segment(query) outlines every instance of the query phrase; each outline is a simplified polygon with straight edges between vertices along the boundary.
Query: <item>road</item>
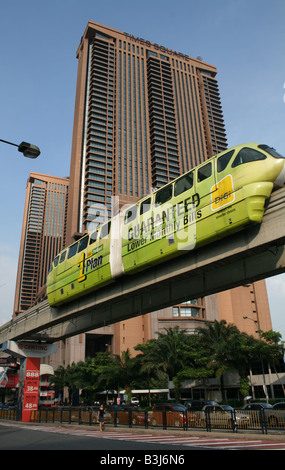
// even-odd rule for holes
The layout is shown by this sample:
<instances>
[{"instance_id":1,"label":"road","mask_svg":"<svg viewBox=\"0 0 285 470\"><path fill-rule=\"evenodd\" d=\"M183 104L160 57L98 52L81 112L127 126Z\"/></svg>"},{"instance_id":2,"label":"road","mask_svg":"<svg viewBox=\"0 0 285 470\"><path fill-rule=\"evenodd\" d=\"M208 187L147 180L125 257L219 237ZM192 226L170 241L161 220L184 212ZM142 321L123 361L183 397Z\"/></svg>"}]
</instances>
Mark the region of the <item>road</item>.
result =
<instances>
[{"instance_id":1,"label":"road","mask_svg":"<svg viewBox=\"0 0 285 470\"><path fill-rule=\"evenodd\" d=\"M132 435L128 435L129 440L118 440L119 432L114 437L113 434L101 433L99 431L77 430L62 428L58 426L54 428L39 426L4 424L0 422L0 450L93 450L108 451L113 450L126 451L131 450L142 451L147 450L151 451L156 450L169 450L169 445L157 443L134 441L132 440ZM182 445L173 445L170 449L177 450L186 450Z\"/></svg>"},{"instance_id":2,"label":"road","mask_svg":"<svg viewBox=\"0 0 285 470\"><path fill-rule=\"evenodd\" d=\"M0 450L95 450L97 462L103 464L105 458L111 458L116 455L111 451L120 451L118 455L123 456L124 451L126 456L139 455L144 459L146 455L165 455L164 462L143 462L147 464L154 464L159 467L169 463L168 456L172 455L176 456L177 461L170 463L180 465L186 462L190 450L285 450L285 435L274 436L254 435L247 434L243 435L228 433L211 433L205 434L189 432L179 432L167 433L162 430L150 430L146 433L139 429L125 430L121 428L114 429L107 427L103 433L99 432L98 428L77 426L22 423L6 422L2 420L0 424ZM111 464L116 462L104 462Z\"/></svg>"}]
</instances>

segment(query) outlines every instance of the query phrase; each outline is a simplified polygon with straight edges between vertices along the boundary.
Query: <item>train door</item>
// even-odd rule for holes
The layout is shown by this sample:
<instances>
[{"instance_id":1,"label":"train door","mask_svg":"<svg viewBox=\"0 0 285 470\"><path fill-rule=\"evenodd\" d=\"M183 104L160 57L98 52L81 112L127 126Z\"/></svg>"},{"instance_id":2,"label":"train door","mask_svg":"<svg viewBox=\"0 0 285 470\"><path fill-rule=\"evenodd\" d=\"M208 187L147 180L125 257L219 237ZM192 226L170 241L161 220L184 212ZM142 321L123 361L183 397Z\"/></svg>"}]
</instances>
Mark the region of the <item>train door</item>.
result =
<instances>
[{"instance_id":1,"label":"train door","mask_svg":"<svg viewBox=\"0 0 285 470\"><path fill-rule=\"evenodd\" d=\"M174 252L176 252L175 233L176 232L175 225L175 207L173 201L173 184L172 183L163 187L156 192L153 197L153 229L151 237L151 250L150 252L152 263L160 262L166 259Z\"/></svg>"},{"instance_id":2,"label":"train door","mask_svg":"<svg viewBox=\"0 0 285 470\"><path fill-rule=\"evenodd\" d=\"M241 210L237 210L236 201L237 203L237 196L231 164L236 150L234 149L220 155L215 161L216 171L216 184L215 191L212 192L212 196L211 209L213 213L213 221L216 232L218 236L224 236L226 232L234 230L237 224L238 226L244 218L245 207L243 203L242 204Z\"/></svg>"},{"instance_id":3,"label":"train door","mask_svg":"<svg viewBox=\"0 0 285 470\"><path fill-rule=\"evenodd\" d=\"M137 248L139 245L139 234L138 211L138 205L133 205L125 210L123 217L122 226L122 256L124 271L126 273L133 269L137 264L136 255Z\"/></svg>"},{"instance_id":4,"label":"train door","mask_svg":"<svg viewBox=\"0 0 285 470\"><path fill-rule=\"evenodd\" d=\"M173 205L175 208L175 230L176 234L177 250L192 250L196 244L196 228L199 215L197 208L199 204L199 198L195 191L195 171L191 171L182 176L174 182Z\"/></svg>"},{"instance_id":5,"label":"train door","mask_svg":"<svg viewBox=\"0 0 285 470\"><path fill-rule=\"evenodd\" d=\"M93 262L94 269L98 270L98 275L99 273L101 283L109 282L111 278L110 257L110 240L111 224L111 220L110 220L101 226L99 236L99 248L100 246L102 251L98 252L98 256Z\"/></svg>"}]
</instances>

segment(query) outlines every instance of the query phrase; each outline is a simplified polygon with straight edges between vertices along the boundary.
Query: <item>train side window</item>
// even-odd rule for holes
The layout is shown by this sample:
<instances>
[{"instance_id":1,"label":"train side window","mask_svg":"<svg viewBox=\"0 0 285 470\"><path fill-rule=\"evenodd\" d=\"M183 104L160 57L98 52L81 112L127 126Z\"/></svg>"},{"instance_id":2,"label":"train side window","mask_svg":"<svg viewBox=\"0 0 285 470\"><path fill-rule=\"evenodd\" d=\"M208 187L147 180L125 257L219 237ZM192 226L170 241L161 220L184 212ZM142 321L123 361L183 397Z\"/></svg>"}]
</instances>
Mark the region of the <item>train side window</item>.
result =
<instances>
[{"instance_id":1,"label":"train side window","mask_svg":"<svg viewBox=\"0 0 285 470\"><path fill-rule=\"evenodd\" d=\"M169 186L164 187L156 193L155 200L155 205L157 206L165 203L171 199L172 197L172 185L167 185Z\"/></svg>"},{"instance_id":2,"label":"train side window","mask_svg":"<svg viewBox=\"0 0 285 470\"><path fill-rule=\"evenodd\" d=\"M89 245L90 245L96 242L98 236L98 232L97 230L90 235Z\"/></svg>"},{"instance_id":3,"label":"train side window","mask_svg":"<svg viewBox=\"0 0 285 470\"><path fill-rule=\"evenodd\" d=\"M60 258L59 263L61 263L65 260L66 256L66 251L65 251L61 254Z\"/></svg>"},{"instance_id":4,"label":"train side window","mask_svg":"<svg viewBox=\"0 0 285 470\"><path fill-rule=\"evenodd\" d=\"M236 150L231 150L233 151L228 152L221 156L217 159L217 171L220 172L224 170L227 166L235 151Z\"/></svg>"},{"instance_id":5,"label":"train side window","mask_svg":"<svg viewBox=\"0 0 285 470\"><path fill-rule=\"evenodd\" d=\"M148 212L151 206L151 198L149 198L145 200L141 203L140 208L140 215L144 214L144 213Z\"/></svg>"},{"instance_id":6,"label":"train side window","mask_svg":"<svg viewBox=\"0 0 285 470\"><path fill-rule=\"evenodd\" d=\"M212 163L210 162L206 164L205 165L198 169L198 173L197 178L198 183L203 181L206 179L211 176L212 172Z\"/></svg>"},{"instance_id":7,"label":"train side window","mask_svg":"<svg viewBox=\"0 0 285 470\"><path fill-rule=\"evenodd\" d=\"M135 205L127 209L125 214L124 223L126 224L132 221L136 218L137 214L137 209L139 208Z\"/></svg>"},{"instance_id":8,"label":"train side window","mask_svg":"<svg viewBox=\"0 0 285 470\"><path fill-rule=\"evenodd\" d=\"M59 260L59 256L58 256L54 259L53 263L54 267L57 267Z\"/></svg>"},{"instance_id":9,"label":"train side window","mask_svg":"<svg viewBox=\"0 0 285 470\"><path fill-rule=\"evenodd\" d=\"M77 253L78 243L77 241L76 243L72 245L69 249L68 255L67 259L69 259L74 256Z\"/></svg>"},{"instance_id":10,"label":"train side window","mask_svg":"<svg viewBox=\"0 0 285 470\"><path fill-rule=\"evenodd\" d=\"M109 222L103 225L102 224L100 235L100 239L105 238L107 238L109 234L111 225L111 221L109 221Z\"/></svg>"},{"instance_id":11,"label":"train side window","mask_svg":"<svg viewBox=\"0 0 285 470\"><path fill-rule=\"evenodd\" d=\"M264 160L268 157L265 155L254 149L249 148L245 147L240 150L234 161L232 165L233 168L245 163L247 163L260 160Z\"/></svg>"},{"instance_id":12,"label":"train side window","mask_svg":"<svg viewBox=\"0 0 285 470\"><path fill-rule=\"evenodd\" d=\"M175 183L174 188L174 196L177 196L193 187L193 174L192 172L187 174L182 177Z\"/></svg>"},{"instance_id":13,"label":"train side window","mask_svg":"<svg viewBox=\"0 0 285 470\"><path fill-rule=\"evenodd\" d=\"M86 236L79 240L79 242L78 253L82 251L87 247L89 238L89 235Z\"/></svg>"}]
</instances>

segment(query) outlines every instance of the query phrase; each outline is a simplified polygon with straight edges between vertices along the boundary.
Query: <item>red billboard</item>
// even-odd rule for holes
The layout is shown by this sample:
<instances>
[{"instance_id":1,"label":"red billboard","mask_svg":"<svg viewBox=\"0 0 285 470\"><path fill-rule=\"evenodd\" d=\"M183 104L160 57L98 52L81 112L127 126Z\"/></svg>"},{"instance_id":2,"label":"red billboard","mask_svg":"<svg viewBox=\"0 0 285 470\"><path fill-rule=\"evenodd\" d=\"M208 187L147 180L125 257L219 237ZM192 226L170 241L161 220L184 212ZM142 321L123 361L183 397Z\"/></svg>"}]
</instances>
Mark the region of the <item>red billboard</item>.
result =
<instances>
[{"instance_id":1,"label":"red billboard","mask_svg":"<svg viewBox=\"0 0 285 470\"><path fill-rule=\"evenodd\" d=\"M31 421L31 415L32 411L36 411L38 408L39 388L40 368L40 358L26 358L25 360L26 364L24 376L25 380L24 381L23 397L22 410L22 421L27 422Z\"/></svg>"}]
</instances>

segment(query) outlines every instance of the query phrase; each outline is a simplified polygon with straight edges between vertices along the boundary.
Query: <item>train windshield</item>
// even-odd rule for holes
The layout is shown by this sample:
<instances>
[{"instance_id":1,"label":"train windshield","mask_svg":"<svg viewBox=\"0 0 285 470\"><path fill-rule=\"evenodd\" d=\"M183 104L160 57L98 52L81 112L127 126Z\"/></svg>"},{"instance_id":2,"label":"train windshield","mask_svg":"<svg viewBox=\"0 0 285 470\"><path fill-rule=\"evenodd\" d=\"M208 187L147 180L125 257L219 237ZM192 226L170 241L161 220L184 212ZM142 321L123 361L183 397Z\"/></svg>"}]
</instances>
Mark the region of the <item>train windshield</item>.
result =
<instances>
[{"instance_id":1,"label":"train windshield","mask_svg":"<svg viewBox=\"0 0 285 470\"><path fill-rule=\"evenodd\" d=\"M266 160L267 156L260 152L254 149L246 147L243 147L235 158L232 164L232 168L236 167L243 164L261 160Z\"/></svg>"},{"instance_id":2,"label":"train windshield","mask_svg":"<svg viewBox=\"0 0 285 470\"><path fill-rule=\"evenodd\" d=\"M260 145L257 147L265 151L275 158L282 158L284 159L285 157L277 152L274 148L270 147L267 145Z\"/></svg>"}]
</instances>

